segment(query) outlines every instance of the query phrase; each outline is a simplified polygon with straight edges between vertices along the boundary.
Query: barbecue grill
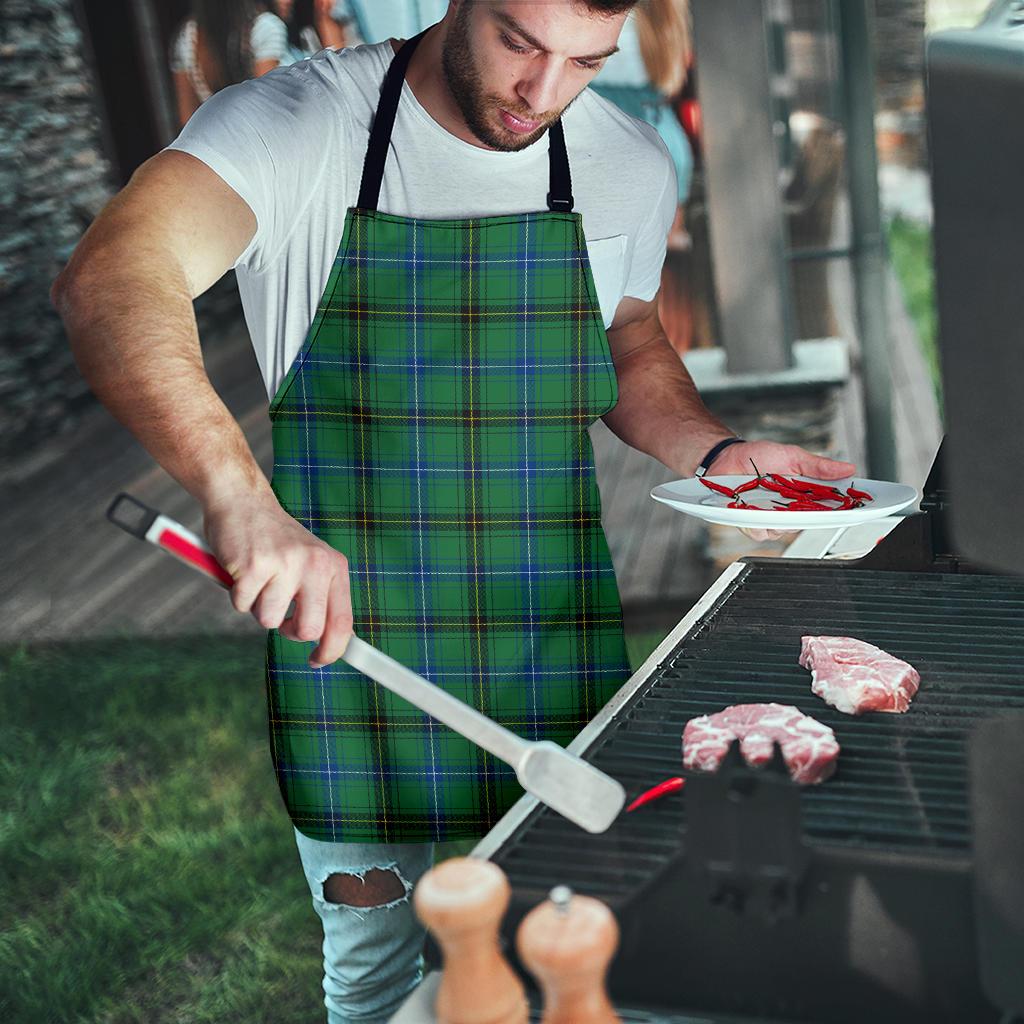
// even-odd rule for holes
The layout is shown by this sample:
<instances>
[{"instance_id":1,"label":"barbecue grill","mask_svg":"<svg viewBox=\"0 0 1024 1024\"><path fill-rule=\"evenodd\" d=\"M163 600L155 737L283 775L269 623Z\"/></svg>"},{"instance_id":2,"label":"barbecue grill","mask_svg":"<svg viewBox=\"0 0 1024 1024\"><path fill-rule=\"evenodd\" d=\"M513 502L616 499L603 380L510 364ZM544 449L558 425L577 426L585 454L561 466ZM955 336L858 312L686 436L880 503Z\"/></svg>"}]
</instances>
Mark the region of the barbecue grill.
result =
<instances>
[{"instance_id":1,"label":"barbecue grill","mask_svg":"<svg viewBox=\"0 0 1024 1024\"><path fill-rule=\"evenodd\" d=\"M983 990L971 825L986 787L972 799L970 755L979 723L981 744L1002 716L1024 712L1024 579L971 571L949 551L925 549L923 543L945 535L940 456L925 488L927 511L903 522L869 557L854 563L749 558L732 565L577 741L576 752L623 783L630 799L663 777L680 774L682 729L687 720L730 704L772 701L794 705L834 729L842 747L837 774L821 786L801 788L790 782L781 761L765 770L747 769L735 751L716 775L690 773L685 790L619 819L607 833L590 837L547 809L522 803L487 837L479 849L507 872L514 898L503 927L509 954L520 918L558 883L605 900L618 917L623 938L608 981L614 999L623 1004L702 1014L702 1018L810 1021L998 1021L1003 1019ZM808 673L797 664L801 634L854 635L916 665L923 682L909 714L845 717L811 694ZM1020 754L994 771L1021 771Z\"/></svg>"},{"instance_id":2,"label":"barbecue grill","mask_svg":"<svg viewBox=\"0 0 1024 1024\"><path fill-rule=\"evenodd\" d=\"M924 487L921 511L906 517L870 555L855 562L749 559L733 564L569 748L624 784L631 799L656 782L681 773L681 734L686 720L743 702L792 704L834 729L842 747L836 775L820 786L799 787L790 782L780 755L763 770L746 767L735 746L717 773L689 773L685 789L620 818L606 834L589 835L531 799L521 800L476 848L507 872L513 899L502 927L506 954L516 967L514 937L522 917L558 884L603 899L620 921L621 941L608 984L624 1022L864 1022L1004 1024L1024 1018L1024 580L1024 540L1017 520L1024 487L1005 473L1020 469L1024 431L1024 338L1021 315L1004 293L1024 262L1024 119L1006 116L1024 106L1024 3L997 4L979 30L933 37L928 54L930 143L933 155L939 306L950 430ZM811 694L808 673L797 665L802 634L855 636L917 666L922 684L907 714L844 716ZM990 515L992 501L1012 501L1013 515Z\"/></svg>"}]
</instances>

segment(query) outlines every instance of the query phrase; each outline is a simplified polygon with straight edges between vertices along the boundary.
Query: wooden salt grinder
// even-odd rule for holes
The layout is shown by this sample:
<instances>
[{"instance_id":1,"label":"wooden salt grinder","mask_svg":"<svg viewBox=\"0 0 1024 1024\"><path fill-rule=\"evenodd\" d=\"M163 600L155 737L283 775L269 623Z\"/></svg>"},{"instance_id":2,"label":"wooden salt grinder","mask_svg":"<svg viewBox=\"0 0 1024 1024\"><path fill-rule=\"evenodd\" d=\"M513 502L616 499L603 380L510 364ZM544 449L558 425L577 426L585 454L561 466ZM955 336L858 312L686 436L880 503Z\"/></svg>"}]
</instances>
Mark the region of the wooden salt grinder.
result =
<instances>
[{"instance_id":1,"label":"wooden salt grinder","mask_svg":"<svg viewBox=\"0 0 1024 1024\"><path fill-rule=\"evenodd\" d=\"M618 945L619 931L617 923L609 908L597 899L574 894L564 885L552 890L548 900L535 907L523 920L517 933L517 947L521 960L537 979L544 996L543 1024L620 1024L620 1019L609 1000L605 986L605 973Z\"/></svg>"},{"instance_id":2,"label":"wooden salt grinder","mask_svg":"<svg viewBox=\"0 0 1024 1024\"><path fill-rule=\"evenodd\" d=\"M511 891L509 883L500 868L488 861L471 858L452 858L436 866L421 878L414 892L413 902L418 917L434 935L442 949L444 962L435 1008L437 1024L527 1024L528 1004L522 983L502 955L498 940L498 929L509 902Z\"/></svg>"}]
</instances>

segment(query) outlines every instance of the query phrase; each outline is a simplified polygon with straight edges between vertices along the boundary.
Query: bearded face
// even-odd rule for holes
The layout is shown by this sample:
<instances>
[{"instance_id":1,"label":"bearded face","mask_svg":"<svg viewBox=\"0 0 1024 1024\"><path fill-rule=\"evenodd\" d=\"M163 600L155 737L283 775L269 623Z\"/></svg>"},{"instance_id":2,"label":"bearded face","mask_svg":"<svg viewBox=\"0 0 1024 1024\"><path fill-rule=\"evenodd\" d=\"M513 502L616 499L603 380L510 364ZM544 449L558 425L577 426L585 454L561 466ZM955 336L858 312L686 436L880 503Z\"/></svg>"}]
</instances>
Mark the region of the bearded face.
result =
<instances>
[{"instance_id":1,"label":"bearded face","mask_svg":"<svg viewBox=\"0 0 1024 1024\"><path fill-rule=\"evenodd\" d=\"M624 16L600 19L579 11L569 3L545 5L530 3L474 3L463 0L454 11L442 49L442 67L446 85L470 131L487 148L514 152L532 144L559 118L604 63L601 53L613 51ZM559 57L555 49L561 39L569 46L582 45L584 51L597 54L596 58ZM544 100L543 109L536 109L529 101L530 96ZM545 49L537 45L543 35Z\"/></svg>"}]
</instances>

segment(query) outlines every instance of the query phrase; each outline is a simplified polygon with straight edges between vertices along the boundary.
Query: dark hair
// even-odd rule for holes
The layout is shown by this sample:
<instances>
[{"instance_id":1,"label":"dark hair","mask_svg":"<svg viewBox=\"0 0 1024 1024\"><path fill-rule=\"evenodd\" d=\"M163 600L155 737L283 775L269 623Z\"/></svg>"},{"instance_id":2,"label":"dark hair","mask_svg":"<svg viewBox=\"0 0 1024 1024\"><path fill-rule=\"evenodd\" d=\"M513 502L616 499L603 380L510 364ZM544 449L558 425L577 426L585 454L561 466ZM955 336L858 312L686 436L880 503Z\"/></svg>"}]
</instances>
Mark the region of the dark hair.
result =
<instances>
[{"instance_id":1,"label":"dark hair","mask_svg":"<svg viewBox=\"0 0 1024 1024\"><path fill-rule=\"evenodd\" d=\"M193 0L192 13L205 44L216 62L221 80L208 83L214 91L245 80L252 75L253 67L250 39L253 23L258 13L266 8L256 0Z\"/></svg>"},{"instance_id":2,"label":"dark hair","mask_svg":"<svg viewBox=\"0 0 1024 1024\"><path fill-rule=\"evenodd\" d=\"M293 47L297 49L303 49L302 30L307 27L315 28L314 9L314 0L294 0L287 26L289 43Z\"/></svg>"},{"instance_id":3,"label":"dark hair","mask_svg":"<svg viewBox=\"0 0 1024 1024\"><path fill-rule=\"evenodd\" d=\"M600 15L612 16L630 10L643 0L575 0L575 2L584 6Z\"/></svg>"}]
</instances>

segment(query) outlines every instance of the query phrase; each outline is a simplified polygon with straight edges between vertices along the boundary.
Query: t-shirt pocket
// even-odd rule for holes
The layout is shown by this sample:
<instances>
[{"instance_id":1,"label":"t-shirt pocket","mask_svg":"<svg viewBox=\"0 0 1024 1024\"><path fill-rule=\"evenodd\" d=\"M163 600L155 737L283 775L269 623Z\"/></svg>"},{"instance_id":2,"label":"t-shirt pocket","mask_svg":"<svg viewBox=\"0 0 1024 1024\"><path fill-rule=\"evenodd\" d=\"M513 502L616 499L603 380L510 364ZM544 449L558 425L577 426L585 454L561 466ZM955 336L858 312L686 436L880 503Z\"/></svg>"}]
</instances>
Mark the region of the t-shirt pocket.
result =
<instances>
[{"instance_id":1,"label":"t-shirt pocket","mask_svg":"<svg viewBox=\"0 0 1024 1024\"><path fill-rule=\"evenodd\" d=\"M624 294L625 282L625 271L626 235L616 235L602 238L586 239L587 250L593 278L604 326L608 328L612 322L618 305Z\"/></svg>"}]
</instances>

